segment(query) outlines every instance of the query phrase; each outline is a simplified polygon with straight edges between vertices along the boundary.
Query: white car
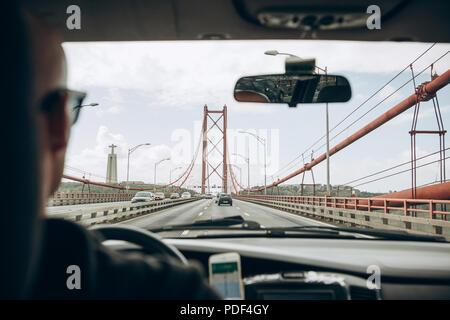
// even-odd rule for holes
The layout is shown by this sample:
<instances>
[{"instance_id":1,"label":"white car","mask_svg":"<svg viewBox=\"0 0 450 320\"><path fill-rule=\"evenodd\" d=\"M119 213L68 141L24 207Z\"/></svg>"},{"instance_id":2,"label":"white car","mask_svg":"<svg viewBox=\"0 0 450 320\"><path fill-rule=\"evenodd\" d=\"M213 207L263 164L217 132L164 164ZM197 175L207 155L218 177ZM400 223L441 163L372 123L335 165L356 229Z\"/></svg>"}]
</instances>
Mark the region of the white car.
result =
<instances>
[{"instance_id":1,"label":"white car","mask_svg":"<svg viewBox=\"0 0 450 320\"><path fill-rule=\"evenodd\" d=\"M154 199L154 194L151 192L137 192L131 201L132 203L141 202L146 202L153 201Z\"/></svg>"},{"instance_id":2,"label":"white car","mask_svg":"<svg viewBox=\"0 0 450 320\"><path fill-rule=\"evenodd\" d=\"M158 192L156 193L155 194L155 200L164 200L165 198L165 194L162 192Z\"/></svg>"},{"instance_id":3,"label":"white car","mask_svg":"<svg viewBox=\"0 0 450 320\"><path fill-rule=\"evenodd\" d=\"M181 198L183 199L187 199L191 198L191 194L188 192L184 192L183 194L182 192Z\"/></svg>"}]
</instances>

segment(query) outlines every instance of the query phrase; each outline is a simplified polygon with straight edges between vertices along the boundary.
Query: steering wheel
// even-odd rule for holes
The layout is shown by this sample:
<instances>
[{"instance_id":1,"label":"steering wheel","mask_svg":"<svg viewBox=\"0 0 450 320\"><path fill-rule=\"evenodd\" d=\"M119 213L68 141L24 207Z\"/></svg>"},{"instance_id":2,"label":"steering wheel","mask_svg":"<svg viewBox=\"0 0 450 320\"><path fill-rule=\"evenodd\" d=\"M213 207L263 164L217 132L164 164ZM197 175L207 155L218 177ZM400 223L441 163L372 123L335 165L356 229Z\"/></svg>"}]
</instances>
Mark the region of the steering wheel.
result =
<instances>
[{"instance_id":1,"label":"steering wheel","mask_svg":"<svg viewBox=\"0 0 450 320\"><path fill-rule=\"evenodd\" d=\"M151 232L134 226L124 225L95 225L89 228L101 234L105 240L118 240L127 241L143 247L145 252L152 254L163 254L178 259L183 265L188 265L188 261L180 251L174 246L164 243L161 237Z\"/></svg>"}]
</instances>

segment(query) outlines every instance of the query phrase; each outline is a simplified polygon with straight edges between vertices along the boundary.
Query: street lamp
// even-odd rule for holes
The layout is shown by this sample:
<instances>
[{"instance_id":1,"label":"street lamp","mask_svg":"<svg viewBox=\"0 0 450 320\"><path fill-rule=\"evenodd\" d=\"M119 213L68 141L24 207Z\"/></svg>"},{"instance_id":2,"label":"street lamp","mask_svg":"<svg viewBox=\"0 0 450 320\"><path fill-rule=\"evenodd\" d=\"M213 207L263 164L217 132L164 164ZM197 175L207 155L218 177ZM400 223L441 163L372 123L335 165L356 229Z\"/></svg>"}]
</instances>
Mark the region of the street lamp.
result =
<instances>
[{"instance_id":1,"label":"street lamp","mask_svg":"<svg viewBox=\"0 0 450 320\"><path fill-rule=\"evenodd\" d=\"M128 149L128 153L127 170L127 185L129 181L129 169L130 157L131 153L135 151L138 148L145 145L152 145L149 143L143 143L145 144L140 144L132 148Z\"/></svg>"},{"instance_id":2,"label":"street lamp","mask_svg":"<svg viewBox=\"0 0 450 320\"><path fill-rule=\"evenodd\" d=\"M169 177L169 184L170 184L172 179L171 178L172 172L176 170L183 168L180 166L181 167L177 167L170 170Z\"/></svg>"},{"instance_id":3,"label":"street lamp","mask_svg":"<svg viewBox=\"0 0 450 320\"><path fill-rule=\"evenodd\" d=\"M79 108L88 106L95 107L93 106L97 106L100 104L96 103L89 103L91 104L87 104L78 106Z\"/></svg>"},{"instance_id":4,"label":"street lamp","mask_svg":"<svg viewBox=\"0 0 450 320\"><path fill-rule=\"evenodd\" d=\"M97 103L88 103L90 104L78 105L73 107L71 114L71 121L72 125L76 123L79 117L80 112L83 107L94 107L100 105Z\"/></svg>"},{"instance_id":5,"label":"street lamp","mask_svg":"<svg viewBox=\"0 0 450 320\"><path fill-rule=\"evenodd\" d=\"M267 192L267 181L266 162L267 150L266 139L256 135L250 132L244 131L239 131L239 133L249 134L250 135L256 138L258 142L262 143L264 147L264 193L266 196Z\"/></svg>"},{"instance_id":6,"label":"street lamp","mask_svg":"<svg viewBox=\"0 0 450 320\"><path fill-rule=\"evenodd\" d=\"M249 195L250 192L250 164L249 166L250 160L248 156L248 158L242 155L235 153L233 153L234 156L238 156L242 158L247 162L248 174L247 186L248 190L247 189Z\"/></svg>"},{"instance_id":7,"label":"street lamp","mask_svg":"<svg viewBox=\"0 0 450 320\"><path fill-rule=\"evenodd\" d=\"M327 195L330 195L330 169L329 148L329 120L328 103L326 103L326 153L327 175ZM264 52L264 54L269 55L275 56L278 55L288 55L288 56L297 58L303 60L303 59L295 55L287 53L281 53L276 50L269 50ZM324 69L317 66L314 67L323 72L327 75L327 67Z\"/></svg>"},{"instance_id":8,"label":"street lamp","mask_svg":"<svg viewBox=\"0 0 450 320\"><path fill-rule=\"evenodd\" d=\"M292 54L286 53L281 53L276 50L267 50L269 51L265 51L264 54L269 55L275 56L278 55L286 55L299 58L298 56Z\"/></svg>"},{"instance_id":9,"label":"street lamp","mask_svg":"<svg viewBox=\"0 0 450 320\"><path fill-rule=\"evenodd\" d=\"M304 59L292 54L288 53L281 53L276 50L267 50L269 51L265 51L264 54L269 55L275 56L280 55L287 55L287 56L296 58L301 60L305 60ZM315 68L326 73L326 68L324 69L317 66L315 66Z\"/></svg>"},{"instance_id":10,"label":"street lamp","mask_svg":"<svg viewBox=\"0 0 450 320\"><path fill-rule=\"evenodd\" d=\"M156 187L156 181L157 165L158 165L164 161L170 160L170 157L162 159L154 164L154 187Z\"/></svg>"}]
</instances>

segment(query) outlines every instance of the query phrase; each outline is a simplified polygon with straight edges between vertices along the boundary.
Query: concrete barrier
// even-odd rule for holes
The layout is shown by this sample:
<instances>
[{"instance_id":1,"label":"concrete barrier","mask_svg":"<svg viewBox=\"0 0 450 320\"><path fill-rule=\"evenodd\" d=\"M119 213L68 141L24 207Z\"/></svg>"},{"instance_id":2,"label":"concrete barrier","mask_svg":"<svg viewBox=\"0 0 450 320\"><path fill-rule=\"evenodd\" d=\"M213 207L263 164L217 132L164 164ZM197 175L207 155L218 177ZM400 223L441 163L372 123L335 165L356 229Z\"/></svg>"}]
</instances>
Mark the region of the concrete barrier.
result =
<instances>
[{"instance_id":1,"label":"concrete barrier","mask_svg":"<svg viewBox=\"0 0 450 320\"><path fill-rule=\"evenodd\" d=\"M82 204L99 203L114 202L129 201L133 198L134 194L132 193L55 193L53 197L49 200L47 206L56 206L73 205Z\"/></svg>"},{"instance_id":2,"label":"concrete barrier","mask_svg":"<svg viewBox=\"0 0 450 320\"><path fill-rule=\"evenodd\" d=\"M273 195L271 199L267 199L262 196L238 196L237 199L263 205L295 214L328 222L348 225L354 227L365 227L398 230L404 230L412 233L443 236L446 240L450 240L450 221L438 219L433 219L402 214L404 213L403 207L395 211L395 208L391 208L388 213L372 211L366 211L341 207L325 206L324 203L317 205L292 201L285 198L276 199Z\"/></svg>"},{"instance_id":3,"label":"concrete barrier","mask_svg":"<svg viewBox=\"0 0 450 320\"><path fill-rule=\"evenodd\" d=\"M53 218L60 218L78 222L84 225L91 225L99 223L113 223L148 214L165 209L194 201L200 200L200 198L191 198L187 199L169 199L158 201L144 202L140 202L132 204L117 204L100 207L73 210L61 213L52 214L48 215Z\"/></svg>"}]
</instances>

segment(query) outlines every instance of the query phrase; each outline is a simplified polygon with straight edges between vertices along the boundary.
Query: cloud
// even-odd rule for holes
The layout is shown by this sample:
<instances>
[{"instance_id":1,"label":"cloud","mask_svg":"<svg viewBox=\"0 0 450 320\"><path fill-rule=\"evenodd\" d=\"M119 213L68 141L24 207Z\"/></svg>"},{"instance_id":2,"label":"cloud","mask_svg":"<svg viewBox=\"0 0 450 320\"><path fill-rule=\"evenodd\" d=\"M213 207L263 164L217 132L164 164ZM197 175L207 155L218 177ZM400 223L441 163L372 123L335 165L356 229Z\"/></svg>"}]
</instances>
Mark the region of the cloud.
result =
<instances>
[{"instance_id":1,"label":"cloud","mask_svg":"<svg viewBox=\"0 0 450 320\"><path fill-rule=\"evenodd\" d=\"M98 128L94 146L84 149L79 153L70 152L67 159L66 165L70 167L66 173L73 173L80 178L80 171L69 169L72 168L84 170L87 179L90 175L93 181L105 180L106 172L107 157L112 149L108 147L112 144L116 145L115 152L117 154L118 168L118 177L120 181L126 180L126 176L128 152L130 146L123 135L111 132L106 126L103 125ZM130 171L134 174L129 178L136 177L147 182L153 182L152 178L154 174L154 163L160 160L171 156L171 148L163 144L148 147L143 146L132 153L131 158L132 168L130 165ZM168 172L161 173L161 181L168 181ZM171 164L169 160L165 163L161 163L160 167L167 169Z\"/></svg>"},{"instance_id":2,"label":"cloud","mask_svg":"<svg viewBox=\"0 0 450 320\"><path fill-rule=\"evenodd\" d=\"M281 107L278 105L272 105L257 103L234 103L230 105L228 105L228 109L231 113L232 112L239 114L250 114L254 113L261 114L271 114L275 112L277 112L275 111Z\"/></svg>"},{"instance_id":3,"label":"cloud","mask_svg":"<svg viewBox=\"0 0 450 320\"><path fill-rule=\"evenodd\" d=\"M332 158L331 164L332 184L343 184L401 164L405 164L391 170L348 184L355 187L360 190L368 190L374 192L387 192L392 189L397 191L411 188L411 173L408 169L412 168L410 162L411 158L410 149L404 149L395 154L379 158L369 156L358 158L357 161L346 157L346 161L336 161ZM438 178L438 167L439 163L436 162L422 167L419 166L439 160L439 154L435 154L431 156L426 156L437 151L428 146L424 148L417 146L416 150L417 158L425 157L417 161L417 186L434 181ZM315 169L316 181L325 181L324 171ZM368 183L367 182L393 174L405 170L409 171L380 180Z\"/></svg>"},{"instance_id":4,"label":"cloud","mask_svg":"<svg viewBox=\"0 0 450 320\"><path fill-rule=\"evenodd\" d=\"M124 100L120 92L120 89L116 88L117 87L113 87L108 89L108 93L106 96L102 97L99 103L100 103L101 107L96 110L96 114L100 117L104 115L105 114L120 114L123 110L124 108L123 103L124 105Z\"/></svg>"},{"instance_id":5,"label":"cloud","mask_svg":"<svg viewBox=\"0 0 450 320\"><path fill-rule=\"evenodd\" d=\"M385 102L398 102L405 98L404 97L404 96L400 94L400 92L395 88L392 85L388 84L382 89L378 95L380 100L380 101L386 99Z\"/></svg>"},{"instance_id":6,"label":"cloud","mask_svg":"<svg viewBox=\"0 0 450 320\"><path fill-rule=\"evenodd\" d=\"M429 44L421 44L332 41L269 41L217 41L139 42L65 43L64 47L68 58L69 68L69 86L86 90L90 87L100 87L109 88L109 99L112 105L105 112L117 113L121 111L123 101L119 94L119 90L133 90L146 99L148 108L195 108L204 104L213 105L234 104L233 89L238 78L245 75L279 73L284 73L284 58L263 55L264 50L271 49L297 54L302 57L315 57L318 66L327 66L330 72L388 73L400 70L412 59L429 47ZM271 112L271 108L260 108L248 103L243 103L232 109L238 112ZM449 44L436 45L424 60L428 62L437 54L450 47ZM421 59L417 64L417 70L420 66Z\"/></svg>"},{"instance_id":7,"label":"cloud","mask_svg":"<svg viewBox=\"0 0 450 320\"><path fill-rule=\"evenodd\" d=\"M106 126L100 126L98 129L95 141L95 146L83 149L80 153L68 155L66 165L84 170L88 173L94 174L97 178L106 176L106 170L107 156L111 149L108 146L113 144L117 146L115 150L119 157L123 157L124 154L126 154L127 146L123 135L111 133Z\"/></svg>"},{"instance_id":8,"label":"cloud","mask_svg":"<svg viewBox=\"0 0 450 320\"><path fill-rule=\"evenodd\" d=\"M240 76L284 72L284 57L265 56L263 52L270 49L297 54L304 58L315 57L318 66L327 66L330 73L344 74L348 72L358 73L358 92L354 92L355 104L379 89L370 86L374 78L381 79L393 77L390 73L399 71L431 45L424 43L405 43L289 40L285 41L225 41L171 42L69 43L64 44L69 66L69 84L71 88L89 91L92 87L101 89L101 96L97 97L102 106L97 110L98 120L107 115L122 115L127 108L137 104L146 108L153 113L164 109L171 113L181 109L198 111L203 105L218 107L227 104L230 113L249 114L275 114L280 106L248 103L238 103L233 100L233 87ZM117 144L119 179L126 179L127 151L130 145L127 139L133 139L117 132L133 132L133 123L114 125L114 132L104 125L98 128L94 141L77 142L81 147L68 156L68 164L104 176L106 171L108 144ZM177 141L173 141L173 146L162 144L139 148L131 155L130 178L153 182L155 161L171 155ZM408 160L410 156L392 158L383 151L348 166L335 163L333 182L347 182L350 174L357 177L394 164L403 159ZM438 44L413 66L416 72L450 48L450 44ZM168 181L169 168L187 164L167 161L158 166L158 180ZM411 122L411 114L403 113L388 124ZM252 182L261 181L261 165L251 168ZM281 146L280 158L287 162L292 159L284 159L287 148L297 148L294 141ZM435 65L439 74L450 61L450 57L446 57ZM323 135L322 128L311 128L307 138ZM394 91L394 86L389 86L376 98L385 97ZM153 142L162 139L158 131L164 132L158 128L151 132ZM419 118L431 120L432 113L423 109ZM393 184L409 185L407 173L405 179L394 180ZM249 126L258 127L259 123L249 116ZM404 98L397 93L391 98L394 103ZM320 172L316 181L326 181ZM387 188L382 182L373 188ZM283 121L283 115L276 113L277 120ZM448 113L449 106L442 108L442 113ZM290 130L295 128L285 128L283 122L279 129ZM186 149L192 152L195 142ZM160 125L169 118L162 116ZM199 175L195 167L193 174Z\"/></svg>"}]
</instances>

